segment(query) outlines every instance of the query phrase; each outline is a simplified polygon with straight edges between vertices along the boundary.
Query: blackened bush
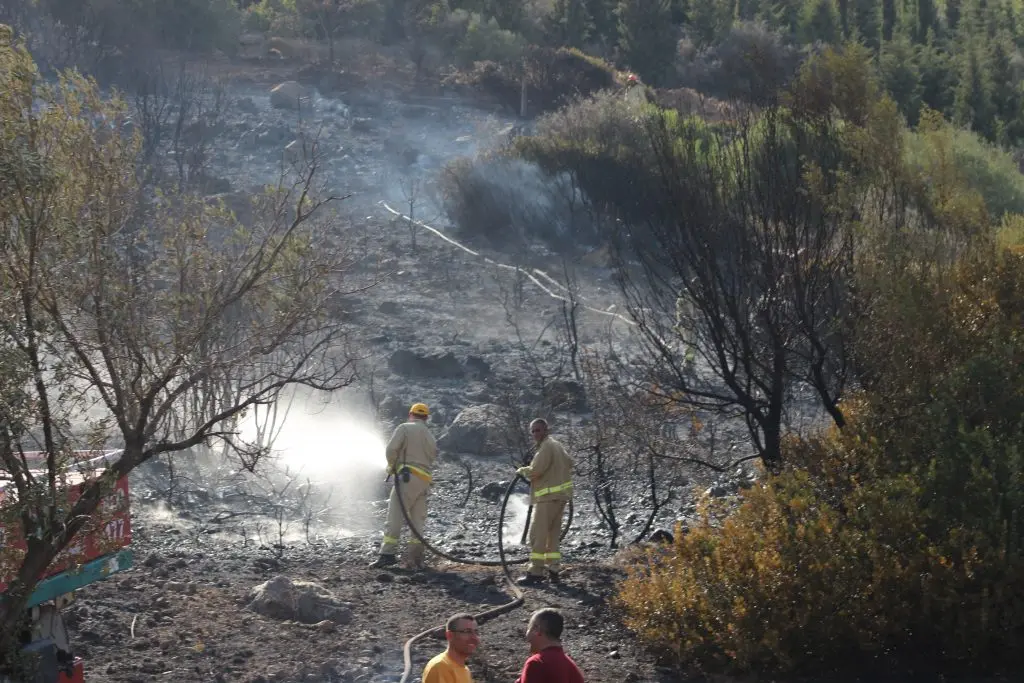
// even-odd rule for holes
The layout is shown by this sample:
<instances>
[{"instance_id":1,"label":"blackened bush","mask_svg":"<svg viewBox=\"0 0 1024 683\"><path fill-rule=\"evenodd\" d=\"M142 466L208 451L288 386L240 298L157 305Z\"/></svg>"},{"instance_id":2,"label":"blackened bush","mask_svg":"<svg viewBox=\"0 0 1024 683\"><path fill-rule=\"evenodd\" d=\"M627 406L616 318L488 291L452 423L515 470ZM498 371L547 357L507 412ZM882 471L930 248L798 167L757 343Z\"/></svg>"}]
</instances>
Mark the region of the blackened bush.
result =
<instances>
[{"instance_id":1,"label":"blackened bush","mask_svg":"<svg viewBox=\"0 0 1024 683\"><path fill-rule=\"evenodd\" d=\"M583 198L566 173L548 175L535 164L505 156L495 155L475 160L460 160L448 165L442 174L441 181L445 211L461 236L482 238L494 246L523 245L530 238L540 239L556 249L572 244L593 243L595 230Z\"/></svg>"},{"instance_id":2,"label":"blackened bush","mask_svg":"<svg viewBox=\"0 0 1024 683\"><path fill-rule=\"evenodd\" d=\"M538 122L535 135L516 139L512 151L522 158L536 163L548 173L569 172L584 192L603 212L636 226L667 217L662 213L670 210L666 202L665 187L653 148L661 135L684 139L690 142L700 139L708 150L718 141L704 121L691 117L684 117L673 111L663 111L639 97L628 97L616 92L603 92L544 117Z\"/></svg>"}]
</instances>

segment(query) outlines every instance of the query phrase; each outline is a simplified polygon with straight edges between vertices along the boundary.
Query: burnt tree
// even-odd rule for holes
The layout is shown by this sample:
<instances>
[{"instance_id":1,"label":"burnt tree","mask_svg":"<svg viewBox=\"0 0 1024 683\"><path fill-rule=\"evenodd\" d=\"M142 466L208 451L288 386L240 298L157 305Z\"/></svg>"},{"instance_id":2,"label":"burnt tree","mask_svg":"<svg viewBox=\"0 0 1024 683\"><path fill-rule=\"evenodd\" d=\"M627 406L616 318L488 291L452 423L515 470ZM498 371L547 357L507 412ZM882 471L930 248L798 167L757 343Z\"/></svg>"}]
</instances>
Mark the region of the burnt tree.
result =
<instances>
[{"instance_id":1,"label":"burnt tree","mask_svg":"<svg viewBox=\"0 0 1024 683\"><path fill-rule=\"evenodd\" d=\"M662 199L644 223L613 233L618 280L643 341L649 390L662 401L718 411L733 411L745 421L757 454L772 471L781 465L781 443L788 410L797 391L808 388L837 426L846 424L839 402L846 384L848 363L847 333L854 245L850 236L851 212L839 189L845 164L837 120L800 118L778 107L747 116L726 133L713 135L687 127L673 127L663 114L651 114L645 119Z\"/></svg>"}]
</instances>

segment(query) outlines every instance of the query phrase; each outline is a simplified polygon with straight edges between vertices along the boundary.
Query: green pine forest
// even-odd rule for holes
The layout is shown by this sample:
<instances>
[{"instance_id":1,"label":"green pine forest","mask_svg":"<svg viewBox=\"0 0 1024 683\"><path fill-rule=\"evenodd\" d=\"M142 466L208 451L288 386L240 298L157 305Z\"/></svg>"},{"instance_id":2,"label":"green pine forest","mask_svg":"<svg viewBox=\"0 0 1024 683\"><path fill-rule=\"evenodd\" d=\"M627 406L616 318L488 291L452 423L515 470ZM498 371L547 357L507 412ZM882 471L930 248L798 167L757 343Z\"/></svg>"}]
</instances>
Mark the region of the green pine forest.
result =
<instances>
[{"instance_id":1,"label":"green pine forest","mask_svg":"<svg viewBox=\"0 0 1024 683\"><path fill-rule=\"evenodd\" d=\"M0 20L16 26L34 12L47 15L110 53L113 46L125 55L154 46L230 52L242 31L323 39L353 35L375 39L384 44L431 45L443 51L442 60L467 68L479 61L514 63L527 46L576 49L615 68L633 70L649 85L662 88L689 87L720 98L753 97L760 91L774 91L795 76L799 63L825 46L857 42L870 50L878 77L911 127L917 124L922 107L940 112L949 120L1007 149L1024 141L1021 82L1024 77L1022 5L1018 0L643 0L259 0L185 0L167 4L152 0L35 0L19 8L0 9ZM710 78L706 70L716 64L723 72Z\"/></svg>"},{"instance_id":2,"label":"green pine forest","mask_svg":"<svg viewBox=\"0 0 1024 683\"><path fill-rule=\"evenodd\" d=\"M730 34L746 24L776 34L781 44L812 51L816 46L856 41L871 49L878 76L910 124L916 125L922 105L942 113L949 119L1002 146L1018 145L1024 136L1024 111L1021 106L1021 72L1024 67L1019 50L1024 41L1020 3L998 0L866 0L556 0L544 24L546 41L606 56L615 55L623 67L635 69L642 78L653 85L674 86L673 66L680 61L680 52L687 43L692 51L710 50L730 39ZM461 8L495 18L502 27L518 33L530 33L525 5L492 0L458 3Z\"/></svg>"}]
</instances>

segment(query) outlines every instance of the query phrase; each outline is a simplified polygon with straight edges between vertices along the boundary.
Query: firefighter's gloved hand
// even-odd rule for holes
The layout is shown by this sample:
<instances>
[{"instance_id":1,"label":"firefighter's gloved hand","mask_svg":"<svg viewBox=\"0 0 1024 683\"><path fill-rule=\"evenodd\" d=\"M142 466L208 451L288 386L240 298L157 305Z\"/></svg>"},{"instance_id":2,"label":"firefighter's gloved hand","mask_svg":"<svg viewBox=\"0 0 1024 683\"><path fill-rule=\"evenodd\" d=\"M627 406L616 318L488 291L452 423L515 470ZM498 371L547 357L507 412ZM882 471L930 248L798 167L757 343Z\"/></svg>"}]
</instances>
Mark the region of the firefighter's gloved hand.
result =
<instances>
[{"instance_id":1,"label":"firefighter's gloved hand","mask_svg":"<svg viewBox=\"0 0 1024 683\"><path fill-rule=\"evenodd\" d=\"M524 466L517 469L516 472L521 477L528 479L532 476L532 466Z\"/></svg>"}]
</instances>

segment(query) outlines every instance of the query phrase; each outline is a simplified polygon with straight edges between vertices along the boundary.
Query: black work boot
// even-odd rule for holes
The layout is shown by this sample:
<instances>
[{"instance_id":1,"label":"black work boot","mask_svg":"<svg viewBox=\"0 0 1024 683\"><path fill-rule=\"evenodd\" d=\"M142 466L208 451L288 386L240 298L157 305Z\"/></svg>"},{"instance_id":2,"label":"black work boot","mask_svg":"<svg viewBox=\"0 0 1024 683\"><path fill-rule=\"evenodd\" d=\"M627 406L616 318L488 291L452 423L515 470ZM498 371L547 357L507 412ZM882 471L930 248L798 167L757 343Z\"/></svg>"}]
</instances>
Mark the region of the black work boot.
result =
<instances>
[{"instance_id":1,"label":"black work boot","mask_svg":"<svg viewBox=\"0 0 1024 683\"><path fill-rule=\"evenodd\" d=\"M553 584L561 584L560 573L556 571L550 571L549 569L548 576L548 580Z\"/></svg>"},{"instance_id":2,"label":"black work boot","mask_svg":"<svg viewBox=\"0 0 1024 683\"><path fill-rule=\"evenodd\" d=\"M369 568L383 568L397 564L397 559L395 555L391 554L381 554L374 562L369 565Z\"/></svg>"},{"instance_id":3,"label":"black work boot","mask_svg":"<svg viewBox=\"0 0 1024 683\"><path fill-rule=\"evenodd\" d=\"M542 584L544 581L544 577L528 573L526 575L519 578L516 582L518 586L533 586Z\"/></svg>"}]
</instances>

